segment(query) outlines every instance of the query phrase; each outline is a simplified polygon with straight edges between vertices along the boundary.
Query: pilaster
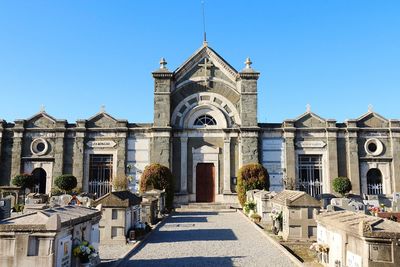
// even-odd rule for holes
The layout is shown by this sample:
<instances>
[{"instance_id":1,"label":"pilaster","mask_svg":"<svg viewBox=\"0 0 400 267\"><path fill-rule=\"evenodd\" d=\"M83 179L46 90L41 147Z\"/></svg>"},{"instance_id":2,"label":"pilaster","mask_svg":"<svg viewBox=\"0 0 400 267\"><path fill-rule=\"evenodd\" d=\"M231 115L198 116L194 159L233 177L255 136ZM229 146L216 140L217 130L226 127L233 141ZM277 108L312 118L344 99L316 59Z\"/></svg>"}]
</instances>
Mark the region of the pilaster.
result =
<instances>
[{"instance_id":1,"label":"pilaster","mask_svg":"<svg viewBox=\"0 0 400 267\"><path fill-rule=\"evenodd\" d=\"M165 129L157 128L153 128L152 139L151 139L150 162L153 163L157 163L165 166L169 168L171 168L171 159L170 161L171 155L171 146L170 142L171 138L171 129L169 128L163 128Z\"/></svg>"},{"instance_id":2,"label":"pilaster","mask_svg":"<svg viewBox=\"0 0 400 267\"><path fill-rule=\"evenodd\" d=\"M295 132L296 130L294 126L294 121L292 120L287 120L283 123L284 139L284 157L285 161L284 164L286 172L286 176L285 178L289 181L287 182L294 181L297 183L296 167L295 144Z\"/></svg>"},{"instance_id":3,"label":"pilaster","mask_svg":"<svg viewBox=\"0 0 400 267\"><path fill-rule=\"evenodd\" d=\"M242 130L240 136L241 140L240 147L241 145L242 164L245 165L251 163L258 163L259 161L258 148L258 133L257 129L253 129L252 131L248 130Z\"/></svg>"},{"instance_id":4,"label":"pilaster","mask_svg":"<svg viewBox=\"0 0 400 267\"><path fill-rule=\"evenodd\" d=\"M230 174L231 166L231 156L230 145L231 143L230 136L225 136L224 141L224 146L223 150L224 154L224 182L223 193L226 194L230 194L231 192L231 172Z\"/></svg>"},{"instance_id":5,"label":"pilaster","mask_svg":"<svg viewBox=\"0 0 400 267\"><path fill-rule=\"evenodd\" d=\"M187 192L187 159L188 161L187 155L187 151L188 151L187 147L188 141L188 137L182 137L180 138L181 146L181 172L180 170L181 176L180 183L181 183L180 187L180 191L182 194L186 194Z\"/></svg>"},{"instance_id":6,"label":"pilaster","mask_svg":"<svg viewBox=\"0 0 400 267\"><path fill-rule=\"evenodd\" d=\"M166 67L167 62L162 58L160 62L160 68L152 73L154 80L154 122L153 127L168 127L170 124L170 107L171 103L170 99L170 95L172 83L173 73L169 71Z\"/></svg>"},{"instance_id":7,"label":"pilaster","mask_svg":"<svg viewBox=\"0 0 400 267\"><path fill-rule=\"evenodd\" d=\"M396 192L400 192L400 121L396 120L390 120L390 133L392 160L392 165L391 163L392 169L392 187L395 193Z\"/></svg>"},{"instance_id":8,"label":"pilaster","mask_svg":"<svg viewBox=\"0 0 400 267\"><path fill-rule=\"evenodd\" d=\"M348 177L352 184L352 194L361 194L360 172L359 165L359 161L358 144L357 139L358 141L358 129L356 125L356 121L352 120L346 121L347 127L346 137L347 155L347 169Z\"/></svg>"},{"instance_id":9,"label":"pilaster","mask_svg":"<svg viewBox=\"0 0 400 267\"><path fill-rule=\"evenodd\" d=\"M2 162L2 149L3 151L2 147L3 131L3 124L5 124L5 122L1 120L0 121L0 167L3 163Z\"/></svg>"},{"instance_id":10,"label":"pilaster","mask_svg":"<svg viewBox=\"0 0 400 267\"><path fill-rule=\"evenodd\" d=\"M15 124L13 136L12 157L11 164L11 179L17 175L21 173L21 159L22 147L24 128L24 121L22 120L18 120L14 122L16 123Z\"/></svg>"},{"instance_id":11,"label":"pilaster","mask_svg":"<svg viewBox=\"0 0 400 267\"><path fill-rule=\"evenodd\" d=\"M57 132L56 134L54 150L54 156L53 175L53 182L56 177L57 177L63 174L64 151L64 140L65 132Z\"/></svg>"},{"instance_id":12,"label":"pilaster","mask_svg":"<svg viewBox=\"0 0 400 267\"><path fill-rule=\"evenodd\" d=\"M246 66L239 74L240 79L239 86L241 95L240 100L240 105L241 127L258 127L257 114L257 81L259 77L260 73L251 68L252 63L248 57L245 62Z\"/></svg>"},{"instance_id":13,"label":"pilaster","mask_svg":"<svg viewBox=\"0 0 400 267\"><path fill-rule=\"evenodd\" d=\"M126 147L127 137L126 139L127 133L120 133L118 134L117 147L117 161L116 165L117 169L117 177L120 178L124 178L126 175Z\"/></svg>"},{"instance_id":14,"label":"pilaster","mask_svg":"<svg viewBox=\"0 0 400 267\"><path fill-rule=\"evenodd\" d=\"M89 190L88 189L88 184L84 182L84 162L85 144L84 146L86 130L85 126L86 122L85 120L81 120L77 122L77 126L75 136L75 140L73 148L73 175L77 178L78 186L79 187L80 187L85 191Z\"/></svg>"},{"instance_id":15,"label":"pilaster","mask_svg":"<svg viewBox=\"0 0 400 267\"><path fill-rule=\"evenodd\" d=\"M338 167L337 146L337 134L336 121L334 120L328 120L327 123L327 143L328 171L328 175L330 175L324 179L328 179L328 181L329 187L324 190L327 193L333 193L332 182L334 178L338 177Z\"/></svg>"}]
</instances>

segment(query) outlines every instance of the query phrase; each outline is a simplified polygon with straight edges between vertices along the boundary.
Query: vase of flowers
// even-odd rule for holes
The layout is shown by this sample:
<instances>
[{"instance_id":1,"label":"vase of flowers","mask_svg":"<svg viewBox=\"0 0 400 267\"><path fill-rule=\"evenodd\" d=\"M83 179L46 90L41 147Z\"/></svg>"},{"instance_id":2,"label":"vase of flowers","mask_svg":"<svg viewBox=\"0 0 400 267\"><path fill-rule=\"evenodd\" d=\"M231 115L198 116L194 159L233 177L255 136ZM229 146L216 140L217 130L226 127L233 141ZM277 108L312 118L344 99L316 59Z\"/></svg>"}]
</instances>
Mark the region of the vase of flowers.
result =
<instances>
[{"instance_id":1,"label":"vase of flowers","mask_svg":"<svg viewBox=\"0 0 400 267\"><path fill-rule=\"evenodd\" d=\"M74 256L79 258L80 262L82 267L89 267L90 265L90 260L97 257L97 254L93 246L87 241L83 241L73 249L73 254Z\"/></svg>"}]
</instances>

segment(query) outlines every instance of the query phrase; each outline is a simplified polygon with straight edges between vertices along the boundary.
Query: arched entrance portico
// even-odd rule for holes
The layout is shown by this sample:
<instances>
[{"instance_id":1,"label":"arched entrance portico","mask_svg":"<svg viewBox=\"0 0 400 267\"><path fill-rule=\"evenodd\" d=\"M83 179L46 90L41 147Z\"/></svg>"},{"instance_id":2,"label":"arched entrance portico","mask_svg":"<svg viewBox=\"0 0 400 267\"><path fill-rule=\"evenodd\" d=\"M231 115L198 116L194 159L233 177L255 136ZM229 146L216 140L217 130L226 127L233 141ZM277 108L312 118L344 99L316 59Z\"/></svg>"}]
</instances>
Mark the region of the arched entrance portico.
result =
<instances>
[{"instance_id":1,"label":"arched entrance portico","mask_svg":"<svg viewBox=\"0 0 400 267\"><path fill-rule=\"evenodd\" d=\"M46 183L47 175L46 171L42 168L37 168L32 171L32 177L35 181L35 186L33 190L34 192L39 193L45 194L46 192Z\"/></svg>"}]
</instances>

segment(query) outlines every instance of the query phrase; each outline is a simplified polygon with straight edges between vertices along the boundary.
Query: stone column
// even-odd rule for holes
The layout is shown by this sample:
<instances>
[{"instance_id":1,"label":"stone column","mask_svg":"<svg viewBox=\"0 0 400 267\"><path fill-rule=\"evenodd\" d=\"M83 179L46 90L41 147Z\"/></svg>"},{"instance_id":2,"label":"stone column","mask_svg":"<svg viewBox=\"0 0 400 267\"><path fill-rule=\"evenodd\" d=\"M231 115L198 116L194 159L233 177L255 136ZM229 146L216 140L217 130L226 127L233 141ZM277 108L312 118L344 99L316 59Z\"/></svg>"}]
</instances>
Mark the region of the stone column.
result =
<instances>
[{"instance_id":1,"label":"stone column","mask_svg":"<svg viewBox=\"0 0 400 267\"><path fill-rule=\"evenodd\" d=\"M294 189L295 191L297 182L296 167L295 141L295 132L296 130L294 126L294 121L292 120L287 120L283 123L284 139L284 154L285 160L284 164L286 172L286 176L287 182L292 183L285 186L290 188L292 184L295 187L290 189Z\"/></svg>"},{"instance_id":2,"label":"stone column","mask_svg":"<svg viewBox=\"0 0 400 267\"><path fill-rule=\"evenodd\" d=\"M358 135L357 133L358 129L356 123L357 122L353 120L349 120L347 122L346 144L347 162L347 169L348 177L352 184L352 194L361 194L362 191L360 181L359 159L358 146Z\"/></svg>"},{"instance_id":3,"label":"stone column","mask_svg":"<svg viewBox=\"0 0 400 267\"><path fill-rule=\"evenodd\" d=\"M184 194L188 193L187 192L187 159L188 161L187 152L188 148L187 150L188 137L182 137L180 138L181 146L181 172L180 170L181 175L180 184L181 182L180 188L180 192Z\"/></svg>"},{"instance_id":4,"label":"stone column","mask_svg":"<svg viewBox=\"0 0 400 267\"><path fill-rule=\"evenodd\" d=\"M327 122L328 126L327 131L327 154L328 170L328 174L329 176L323 179L326 179L328 183L324 183L324 184L329 186L327 188L323 188L323 193L333 193L332 182L334 178L338 177L338 168L337 145L337 134L336 121L332 120L328 120Z\"/></svg>"},{"instance_id":5,"label":"stone column","mask_svg":"<svg viewBox=\"0 0 400 267\"><path fill-rule=\"evenodd\" d=\"M231 192L231 172L230 174L231 168L231 157L230 144L231 144L229 135L227 135L224 139L224 184L223 193L226 194L230 194Z\"/></svg>"},{"instance_id":6,"label":"stone column","mask_svg":"<svg viewBox=\"0 0 400 267\"><path fill-rule=\"evenodd\" d=\"M84 145L85 139L85 123L87 123L83 120L77 122L77 127L75 135L75 140L73 148L73 174L77 179L77 187L81 187L83 191L87 191L88 189L88 180L85 181L84 176L84 163L85 143Z\"/></svg>"},{"instance_id":7,"label":"stone column","mask_svg":"<svg viewBox=\"0 0 400 267\"><path fill-rule=\"evenodd\" d=\"M11 176L10 178L12 179L17 175L21 173L21 164L22 144L23 140L24 122L23 120L18 120L14 122L16 123L15 124L13 136L12 157L11 164Z\"/></svg>"},{"instance_id":8,"label":"stone column","mask_svg":"<svg viewBox=\"0 0 400 267\"><path fill-rule=\"evenodd\" d=\"M394 191L390 193L396 192L400 192L400 121L396 120L390 120L390 134L392 154L392 178L391 176L392 181L391 182L393 190Z\"/></svg>"},{"instance_id":9,"label":"stone column","mask_svg":"<svg viewBox=\"0 0 400 267\"><path fill-rule=\"evenodd\" d=\"M64 139L65 133L63 132L56 132L56 135L54 149L54 158L53 175L52 174L53 182L55 178L63 174L64 151Z\"/></svg>"}]
</instances>

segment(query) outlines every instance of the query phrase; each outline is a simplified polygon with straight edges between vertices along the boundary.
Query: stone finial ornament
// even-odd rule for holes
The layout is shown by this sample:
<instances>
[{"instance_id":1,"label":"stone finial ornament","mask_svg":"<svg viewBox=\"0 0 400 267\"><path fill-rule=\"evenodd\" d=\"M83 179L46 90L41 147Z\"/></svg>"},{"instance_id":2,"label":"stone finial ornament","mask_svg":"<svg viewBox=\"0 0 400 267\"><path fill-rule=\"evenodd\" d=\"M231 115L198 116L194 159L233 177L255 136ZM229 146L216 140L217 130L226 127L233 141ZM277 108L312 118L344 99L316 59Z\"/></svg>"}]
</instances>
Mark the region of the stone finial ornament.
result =
<instances>
[{"instance_id":1,"label":"stone finial ornament","mask_svg":"<svg viewBox=\"0 0 400 267\"><path fill-rule=\"evenodd\" d=\"M368 106L368 112L373 112L374 110L373 106L374 105L370 104Z\"/></svg>"},{"instance_id":2,"label":"stone finial ornament","mask_svg":"<svg viewBox=\"0 0 400 267\"><path fill-rule=\"evenodd\" d=\"M159 64L160 62L160 69L166 69L167 62L163 56L162 59L161 57Z\"/></svg>"},{"instance_id":3,"label":"stone finial ornament","mask_svg":"<svg viewBox=\"0 0 400 267\"><path fill-rule=\"evenodd\" d=\"M40 113L45 113L45 106L42 104L40 107Z\"/></svg>"},{"instance_id":4,"label":"stone finial ornament","mask_svg":"<svg viewBox=\"0 0 400 267\"><path fill-rule=\"evenodd\" d=\"M247 69L251 69L251 66L252 62L249 57L247 57L245 62L244 62L246 66L245 68Z\"/></svg>"},{"instance_id":5,"label":"stone finial ornament","mask_svg":"<svg viewBox=\"0 0 400 267\"><path fill-rule=\"evenodd\" d=\"M105 105L101 105L100 108L100 113L105 113L106 111L106 106Z\"/></svg>"},{"instance_id":6,"label":"stone finial ornament","mask_svg":"<svg viewBox=\"0 0 400 267\"><path fill-rule=\"evenodd\" d=\"M312 105L308 104L306 106L306 112L309 113L311 112L311 106Z\"/></svg>"}]
</instances>

